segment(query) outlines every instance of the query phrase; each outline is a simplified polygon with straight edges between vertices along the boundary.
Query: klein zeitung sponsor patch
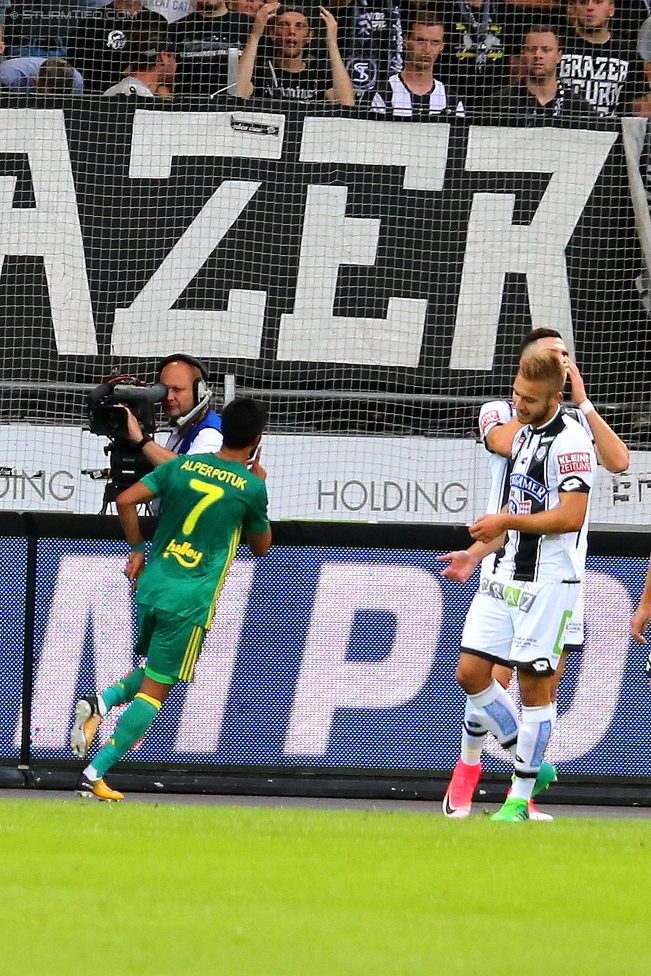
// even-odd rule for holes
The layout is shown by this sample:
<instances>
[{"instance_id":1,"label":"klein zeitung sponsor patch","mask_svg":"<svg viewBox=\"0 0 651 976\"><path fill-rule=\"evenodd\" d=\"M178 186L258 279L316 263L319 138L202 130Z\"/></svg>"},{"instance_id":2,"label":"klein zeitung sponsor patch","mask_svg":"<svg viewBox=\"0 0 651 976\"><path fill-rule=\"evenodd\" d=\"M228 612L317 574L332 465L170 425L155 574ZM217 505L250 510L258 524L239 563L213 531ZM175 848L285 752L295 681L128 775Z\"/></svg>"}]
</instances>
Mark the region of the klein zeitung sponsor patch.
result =
<instances>
[{"instance_id":1,"label":"klein zeitung sponsor patch","mask_svg":"<svg viewBox=\"0 0 651 976\"><path fill-rule=\"evenodd\" d=\"M485 433L488 427L492 424L500 424L501 422L500 416L498 410L491 410L482 416L480 422L481 432Z\"/></svg>"},{"instance_id":2,"label":"klein zeitung sponsor patch","mask_svg":"<svg viewBox=\"0 0 651 976\"><path fill-rule=\"evenodd\" d=\"M591 455L587 452L578 452L576 453L566 453L558 455L559 473L563 475L579 472L591 472L592 468L591 463Z\"/></svg>"}]
</instances>

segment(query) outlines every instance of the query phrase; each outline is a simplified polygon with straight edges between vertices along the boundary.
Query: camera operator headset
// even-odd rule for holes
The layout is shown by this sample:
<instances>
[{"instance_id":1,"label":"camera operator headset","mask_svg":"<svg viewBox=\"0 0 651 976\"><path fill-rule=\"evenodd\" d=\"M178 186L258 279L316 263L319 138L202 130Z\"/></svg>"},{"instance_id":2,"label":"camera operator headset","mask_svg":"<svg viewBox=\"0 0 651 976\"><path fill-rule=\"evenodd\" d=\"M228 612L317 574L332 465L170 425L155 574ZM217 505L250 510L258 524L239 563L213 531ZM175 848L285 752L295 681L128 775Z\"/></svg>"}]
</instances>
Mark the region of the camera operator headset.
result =
<instances>
[{"instance_id":1,"label":"camera operator headset","mask_svg":"<svg viewBox=\"0 0 651 976\"><path fill-rule=\"evenodd\" d=\"M152 465L157 466L180 454L194 454L220 451L222 445L221 418L210 407L211 391L208 387L209 374L206 365L200 360L188 354L178 353L164 358L158 365L158 378L167 388L167 393L163 401L163 408L170 422L175 426L165 446L159 445L148 435L144 435L134 416L129 411L128 430L130 439L136 446L141 448L144 455Z\"/></svg>"}]
</instances>

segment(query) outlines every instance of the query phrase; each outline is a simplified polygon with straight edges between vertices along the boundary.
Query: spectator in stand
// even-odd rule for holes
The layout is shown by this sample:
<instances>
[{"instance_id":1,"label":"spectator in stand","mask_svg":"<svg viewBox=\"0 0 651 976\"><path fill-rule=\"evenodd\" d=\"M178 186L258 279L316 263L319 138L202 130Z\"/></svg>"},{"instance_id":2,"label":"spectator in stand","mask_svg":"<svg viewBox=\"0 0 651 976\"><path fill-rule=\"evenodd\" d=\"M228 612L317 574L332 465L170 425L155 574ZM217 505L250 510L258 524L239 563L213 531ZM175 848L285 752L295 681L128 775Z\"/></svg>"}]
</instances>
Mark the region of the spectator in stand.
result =
<instances>
[{"instance_id":1,"label":"spectator in stand","mask_svg":"<svg viewBox=\"0 0 651 976\"><path fill-rule=\"evenodd\" d=\"M175 24L171 30L179 65L175 88L176 95L185 96L209 96L226 89L232 80L229 76L229 50L236 50L241 55L251 29L251 20L249 16L228 10L225 0L197 0L195 13Z\"/></svg>"},{"instance_id":2,"label":"spectator in stand","mask_svg":"<svg viewBox=\"0 0 651 976\"><path fill-rule=\"evenodd\" d=\"M507 3L502 0L444 0L439 8L444 24L447 45L438 67L439 76L458 93L468 111L478 110L484 101L510 82L510 58L521 51L524 29L520 12L513 3Z\"/></svg>"},{"instance_id":3,"label":"spectator in stand","mask_svg":"<svg viewBox=\"0 0 651 976\"><path fill-rule=\"evenodd\" d=\"M69 59L82 74L85 82L85 92L91 94L102 94L112 85L120 80L125 64L125 51L130 31L167 34L168 22L161 16L146 9L142 0L113 0L100 9L85 9L77 22L77 26L70 36Z\"/></svg>"},{"instance_id":4,"label":"spectator in stand","mask_svg":"<svg viewBox=\"0 0 651 976\"><path fill-rule=\"evenodd\" d=\"M279 13L280 3L272 2L261 7L255 18L249 39L239 63L238 76L238 94L245 99L250 97L289 98L302 101L318 101L326 98L343 105L353 106L355 102L354 90L337 45L337 23L332 14L322 6L319 13L326 27L326 43L329 65L323 59L306 58L306 49L314 37L305 13L301 8L285 7ZM257 59L258 47L268 23L270 38L276 50L275 57Z\"/></svg>"},{"instance_id":5,"label":"spectator in stand","mask_svg":"<svg viewBox=\"0 0 651 976\"><path fill-rule=\"evenodd\" d=\"M130 63L126 69L124 79L107 90L104 96L131 96L151 98L156 97L171 99L172 95L172 87L177 67L176 56L167 37L163 34L151 34L130 32L125 54Z\"/></svg>"},{"instance_id":6,"label":"spectator in stand","mask_svg":"<svg viewBox=\"0 0 651 976\"><path fill-rule=\"evenodd\" d=\"M569 8L571 17L576 15L576 27L570 28L562 43L563 51L559 71L560 82L572 87L587 99L600 115L623 114L630 110L631 103L637 98L645 99L648 88L643 70L643 65L637 54L636 44L630 37L610 28L610 20L615 12L614 4L609 0L574 0Z\"/></svg>"},{"instance_id":7,"label":"spectator in stand","mask_svg":"<svg viewBox=\"0 0 651 976\"><path fill-rule=\"evenodd\" d=\"M595 115L592 106L568 86L558 82L557 73L562 56L557 33L551 25L537 25L532 27L525 39L522 55L524 74L518 83L503 88L494 98L492 108L497 114L507 117L538 119L545 121L557 118L577 117Z\"/></svg>"},{"instance_id":8,"label":"spectator in stand","mask_svg":"<svg viewBox=\"0 0 651 976\"><path fill-rule=\"evenodd\" d=\"M39 68L35 81L37 92L42 95L69 95L74 93L75 83L75 75L79 73L63 59L53 57L43 60Z\"/></svg>"},{"instance_id":9,"label":"spectator in stand","mask_svg":"<svg viewBox=\"0 0 651 976\"><path fill-rule=\"evenodd\" d=\"M263 6L264 0L228 0L228 10L242 14L252 19L254 19L259 9Z\"/></svg>"},{"instance_id":10,"label":"spectator in stand","mask_svg":"<svg viewBox=\"0 0 651 976\"><path fill-rule=\"evenodd\" d=\"M0 86L14 91L21 91L32 92L39 91L43 92L43 88L37 80L42 66L49 63L52 67L48 77L53 80L55 73L53 65L58 65L60 71L63 64L70 70L72 81L70 88L66 89L66 93L81 94L84 88L84 82L81 74L70 66L65 60L57 58L25 57L24 58L8 59L0 64ZM60 87L56 93L62 94Z\"/></svg>"},{"instance_id":11,"label":"spectator in stand","mask_svg":"<svg viewBox=\"0 0 651 976\"><path fill-rule=\"evenodd\" d=\"M78 0L11 0L9 4L4 3L5 17L3 33L4 54L9 58L38 57L44 58L53 57L66 58L69 28L75 21L78 11Z\"/></svg>"},{"instance_id":12,"label":"spectator in stand","mask_svg":"<svg viewBox=\"0 0 651 976\"><path fill-rule=\"evenodd\" d=\"M445 85L434 77L433 68L444 46L444 29L440 17L432 11L425 11L415 15L405 38L405 64L402 71L391 76L385 86L379 86L372 99L371 106L372 111L399 119L411 119L421 121L443 114L461 116L465 115L463 103L458 97L449 91Z\"/></svg>"}]
</instances>

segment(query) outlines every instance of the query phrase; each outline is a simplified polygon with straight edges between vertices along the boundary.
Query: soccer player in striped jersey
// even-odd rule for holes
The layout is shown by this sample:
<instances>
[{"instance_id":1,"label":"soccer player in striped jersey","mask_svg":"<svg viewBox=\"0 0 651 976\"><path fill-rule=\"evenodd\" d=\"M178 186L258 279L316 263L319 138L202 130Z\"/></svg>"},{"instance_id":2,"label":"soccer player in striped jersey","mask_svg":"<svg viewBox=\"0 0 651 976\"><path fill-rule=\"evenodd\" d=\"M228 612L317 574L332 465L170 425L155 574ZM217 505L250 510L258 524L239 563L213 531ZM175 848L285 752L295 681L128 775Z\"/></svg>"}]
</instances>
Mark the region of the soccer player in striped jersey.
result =
<instances>
[{"instance_id":1,"label":"soccer player in striped jersey","mask_svg":"<svg viewBox=\"0 0 651 976\"><path fill-rule=\"evenodd\" d=\"M371 111L397 119L424 120L432 116L445 114L463 117L465 113L463 102L441 81L434 77L433 68L444 46L444 28L441 19L435 12L426 10L415 14L405 39L405 63L402 71L389 77L385 85L377 88L371 100Z\"/></svg>"},{"instance_id":2,"label":"soccer player in striped jersey","mask_svg":"<svg viewBox=\"0 0 651 976\"><path fill-rule=\"evenodd\" d=\"M531 331L524 339L521 348L521 358L550 349L560 355L568 370L574 405L563 404L561 409L576 419L592 437L600 461L609 471L624 471L628 465L628 450L621 440L597 412L587 397L584 384L578 368L569 360L567 347L559 333L554 330L540 329ZM512 403L503 400L486 403L481 407L479 422L482 442L491 453L490 461L491 487L487 511L494 514L500 510L505 499L504 489L508 482L508 456L514 436L521 428ZM443 802L443 811L447 817L466 818L471 812L472 798L481 774L481 753L487 729L473 719L467 707L462 729L462 748ZM452 552L438 558L451 564L444 571L445 577L461 582L468 581L483 556L482 575L491 572L493 561L487 553L494 552L497 546L474 543L468 550ZM568 651L581 651L583 643L582 597L566 633L564 651L558 668L552 680L552 700L555 706L558 683L563 672ZM511 666L495 664L492 675L507 688L511 675ZM530 819L551 819L550 815L538 811L531 800L529 807Z\"/></svg>"},{"instance_id":3,"label":"soccer player in striped jersey","mask_svg":"<svg viewBox=\"0 0 651 976\"><path fill-rule=\"evenodd\" d=\"M222 413L223 446L217 454L182 455L163 464L118 496L117 505L122 526L131 549L126 575L137 584L138 640L136 652L147 660L145 669L138 667L106 691L78 700L71 736L72 750L81 758L85 757L99 724L112 707L130 703L118 723L113 736L83 772L76 786L77 794L104 800L123 800L122 794L110 788L102 779L109 769L143 738L175 683L192 681L195 666L206 632L211 624L217 599L243 531L253 555L266 556L272 540L267 514L266 474L259 462L259 444L266 417L264 409L252 399L233 400ZM162 511L145 568L145 546L138 522L137 506L160 497Z\"/></svg>"},{"instance_id":4,"label":"soccer player in striped jersey","mask_svg":"<svg viewBox=\"0 0 651 976\"><path fill-rule=\"evenodd\" d=\"M470 529L472 538L488 544L505 536L504 544L495 557L493 572L475 596L465 622L457 677L478 719L514 754L515 781L502 808L491 819L510 823L529 819L528 804L541 778L547 778L543 756L553 728L554 716L550 682L561 657L567 624L577 603L587 547L588 502L596 471L596 457L589 437L578 423L560 412L566 374L557 355L550 351L524 359L514 383L514 403L519 421L527 426L514 439L508 503L500 513L483 515ZM522 702L522 721L518 721L514 704L500 684L491 675L492 663L503 661L516 667Z\"/></svg>"}]
</instances>

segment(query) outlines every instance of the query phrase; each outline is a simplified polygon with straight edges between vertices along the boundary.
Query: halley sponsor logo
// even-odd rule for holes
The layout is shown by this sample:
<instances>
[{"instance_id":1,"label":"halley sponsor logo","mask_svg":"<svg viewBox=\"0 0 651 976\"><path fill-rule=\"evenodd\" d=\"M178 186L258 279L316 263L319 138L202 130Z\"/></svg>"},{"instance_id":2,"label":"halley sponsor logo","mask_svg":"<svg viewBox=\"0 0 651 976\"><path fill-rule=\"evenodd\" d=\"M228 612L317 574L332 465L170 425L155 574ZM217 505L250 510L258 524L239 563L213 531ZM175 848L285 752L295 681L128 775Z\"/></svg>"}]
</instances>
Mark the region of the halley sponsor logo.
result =
<instances>
[{"instance_id":1,"label":"halley sponsor logo","mask_svg":"<svg viewBox=\"0 0 651 976\"><path fill-rule=\"evenodd\" d=\"M560 474L563 475L578 472L591 472L592 468L590 454L586 452L580 452L576 453L569 453L559 454L558 458L559 470Z\"/></svg>"},{"instance_id":2,"label":"halley sponsor logo","mask_svg":"<svg viewBox=\"0 0 651 976\"><path fill-rule=\"evenodd\" d=\"M488 595L494 599L502 601L508 605L519 609L523 612L528 613L535 601L536 595L525 591L510 584L506 584L486 577L481 577L479 591Z\"/></svg>"},{"instance_id":3,"label":"halley sponsor logo","mask_svg":"<svg viewBox=\"0 0 651 976\"><path fill-rule=\"evenodd\" d=\"M550 490L529 476L521 473L513 473L510 477L510 485L526 492L534 497L541 503L545 498Z\"/></svg>"},{"instance_id":4,"label":"halley sponsor logo","mask_svg":"<svg viewBox=\"0 0 651 976\"><path fill-rule=\"evenodd\" d=\"M440 483L430 483L424 486L415 481L399 482L386 480L365 482L357 479L353 479L342 482L336 480L329 482L319 479L317 485L317 510L358 512L364 509L371 512L392 512L396 511L415 512L447 511L453 513L462 512L468 505L468 487L460 482Z\"/></svg>"},{"instance_id":5,"label":"halley sponsor logo","mask_svg":"<svg viewBox=\"0 0 651 976\"><path fill-rule=\"evenodd\" d=\"M482 415L480 419L480 424L481 432L485 433L488 427L492 424L498 424L501 422L499 412L496 410L491 410Z\"/></svg>"},{"instance_id":6,"label":"halley sponsor logo","mask_svg":"<svg viewBox=\"0 0 651 976\"><path fill-rule=\"evenodd\" d=\"M196 567L202 559L203 553L193 549L189 542L178 543L173 538L168 544L163 554L163 558L167 558L171 555L185 568L191 569Z\"/></svg>"}]
</instances>

